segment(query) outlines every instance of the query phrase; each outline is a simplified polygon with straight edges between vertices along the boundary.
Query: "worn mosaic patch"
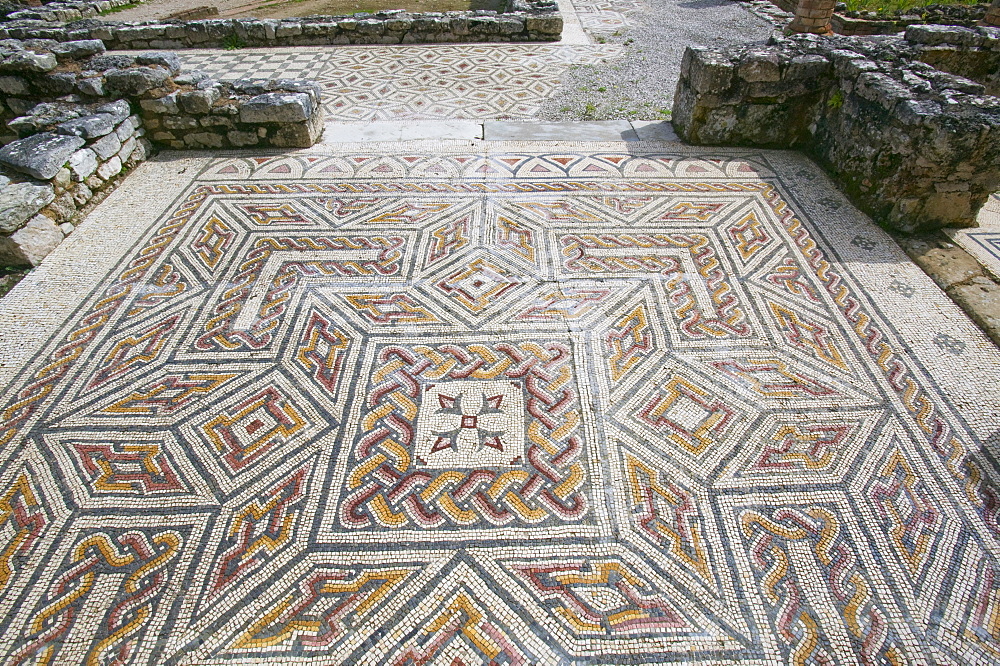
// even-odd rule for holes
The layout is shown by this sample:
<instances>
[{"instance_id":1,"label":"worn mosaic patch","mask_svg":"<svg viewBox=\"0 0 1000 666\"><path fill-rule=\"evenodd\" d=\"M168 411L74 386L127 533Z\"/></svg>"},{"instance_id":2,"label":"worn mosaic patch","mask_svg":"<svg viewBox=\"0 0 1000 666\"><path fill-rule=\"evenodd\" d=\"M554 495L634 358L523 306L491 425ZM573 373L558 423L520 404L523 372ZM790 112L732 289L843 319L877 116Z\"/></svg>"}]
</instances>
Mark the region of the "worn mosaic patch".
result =
<instances>
[{"instance_id":1,"label":"worn mosaic patch","mask_svg":"<svg viewBox=\"0 0 1000 666\"><path fill-rule=\"evenodd\" d=\"M397 121L417 119L490 118L524 119L534 117L543 102L559 88L562 76L571 65L594 64L621 54L620 45L471 44L435 45L344 46L312 49L306 52L289 48L244 50L237 53L213 51L194 51L179 54L187 67L204 70L220 80L275 77L315 80L323 90L324 115L328 121ZM620 14L603 12L593 15L602 28L616 29L626 24Z\"/></svg>"},{"instance_id":2,"label":"worn mosaic patch","mask_svg":"<svg viewBox=\"0 0 1000 666\"><path fill-rule=\"evenodd\" d=\"M849 663L991 663L1000 658L997 478L967 428L764 158L689 156L633 150L406 154L303 154L212 159L19 379L0 418L4 457L0 475L0 609L8 663L226 664L299 662L376 664Z\"/></svg>"}]
</instances>

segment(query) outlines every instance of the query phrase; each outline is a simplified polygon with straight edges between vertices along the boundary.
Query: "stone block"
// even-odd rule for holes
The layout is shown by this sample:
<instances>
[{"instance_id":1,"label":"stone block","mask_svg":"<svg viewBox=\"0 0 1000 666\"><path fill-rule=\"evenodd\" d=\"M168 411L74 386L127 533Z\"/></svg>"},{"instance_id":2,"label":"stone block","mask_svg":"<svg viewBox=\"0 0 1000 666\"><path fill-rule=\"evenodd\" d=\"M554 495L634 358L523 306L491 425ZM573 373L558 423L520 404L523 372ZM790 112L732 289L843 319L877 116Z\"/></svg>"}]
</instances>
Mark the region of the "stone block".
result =
<instances>
[{"instance_id":1,"label":"stone block","mask_svg":"<svg viewBox=\"0 0 1000 666\"><path fill-rule=\"evenodd\" d=\"M0 76L0 91L6 95L28 95L30 92L30 87L27 80L20 76L6 75L8 76Z\"/></svg>"},{"instance_id":2,"label":"stone block","mask_svg":"<svg viewBox=\"0 0 1000 666\"><path fill-rule=\"evenodd\" d=\"M314 145L319 139L323 131L322 116L316 115L305 122L286 124L279 127L275 130L270 138L271 145L278 147L305 148Z\"/></svg>"},{"instance_id":3,"label":"stone block","mask_svg":"<svg viewBox=\"0 0 1000 666\"><path fill-rule=\"evenodd\" d=\"M37 77L34 83L37 90L46 95L55 97L69 94L73 92L76 86L76 74L68 72L55 72Z\"/></svg>"},{"instance_id":4,"label":"stone block","mask_svg":"<svg viewBox=\"0 0 1000 666\"><path fill-rule=\"evenodd\" d=\"M61 123L55 129L56 133L74 136L78 136L88 140L106 135L113 131L116 123L113 116L106 114L92 114Z\"/></svg>"},{"instance_id":5,"label":"stone block","mask_svg":"<svg viewBox=\"0 0 1000 666\"><path fill-rule=\"evenodd\" d=\"M179 93L177 96L177 102L185 112L193 114L204 114L209 112L216 101L220 98L221 94L217 87L210 87L210 88Z\"/></svg>"},{"instance_id":6,"label":"stone block","mask_svg":"<svg viewBox=\"0 0 1000 666\"><path fill-rule=\"evenodd\" d=\"M188 116L166 116L162 118L162 123L164 128L170 130L183 130L198 127L198 123L195 118Z\"/></svg>"},{"instance_id":7,"label":"stone block","mask_svg":"<svg viewBox=\"0 0 1000 666\"><path fill-rule=\"evenodd\" d=\"M925 197L922 214L922 221L929 226L935 227L950 226L956 226L961 227L969 225L969 220L974 218L971 207L971 192L935 192Z\"/></svg>"},{"instance_id":8,"label":"stone block","mask_svg":"<svg viewBox=\"0 0 1000 666\"><path fill-rule=\"evenodd\" d=\"M58 61L71 60L77 60L105 52L105 44L99 39L90 39L86 40L77 40L64 42L53 45L49 49L57 58Z\"/></svg>"},{"instance_id":9,"label":"stone block","mask_svg":"<svg viewBox=\"0 0 1000 666\"><path fill-rule=\"evenodd\" d=\"M189 133L184 135L183 140L185 145L192 148L221 148L224 142L222 136L211 132L199 132L195 133Z\"/></svg>"},{"instance_id":10,"label":"stone block","mask_svg":"<svg viewBox=\"0 0 1000 666\"><path fill-rule=\"evenodd\" d=\"M101 72L112 70L130 68L136 64L136 55L128 54L112 54L110 55L101 55L92 57L86 64L89 69Z\"/></svg>"},{"instance_id":11,"label":"stone block","mask_svg":"<svg viewBox=\"0 0 1000 666\"><path fill-rule=\"evenodd\" d=\"M29 112L35 105L34 100L12 97L5 100L8 108L13 113L17 115L22 115Z\"/></svg>"},{"instance_id":12,"label":"stone block","mask_svg":"<svg viewBox=\"0 0 1000 666\"><path fill-rule=\"evenodd\" d=\"M169 71L161 67L152 67L142 66L123 70L119 69L107 71L105 75L105 88L108 94L124 97L135 96L162 85L169 79Z\"/></svg>"},{"instance_id":13,"label":"stone block","mask_svg":"<svg viewBox=\"0 0 1000 666\"><path fill-rule=\"evenodd\" d=\"M257 145L259 141L259 138L256 132L248 132L234 130L227 132L226 137L233 146L238 147Z\"/></svg>"},{"instance_id":14,"label":"stone block","mask_svg":"<svg viewBox=\"0 0 1000 666\"><path fill-rule=\"evenodd\" d=\"M72 181L70 168L66 167L62 167L56 174L51 181L56 190L57 193L62 191L69 187Z\"/></svg>"},{"instance_id":15,"label":"stone block","mask_svg":"<svg viewBox=\"0 0 1000 666\"><path fill-rule=\"evenodd\" d=\"M738 76L746 82L776 82L781 80L779 56L776 50L759 50L749 52L741 58L738 68Z\"/></svg>"},{"instance_id":16,"label":"stone block","mask_svg":"<svg viewBox=\"0 0 1000 666\"><path fill-rule=\"evenodd\" d=\"M985 277L975 277L967 284L959 285L952 288L948 292L958 305L964 309L985 331L996 343L1000 346L1000 286L992 281Z\"/></svg>"},{"instance_id":17,"label":"stone block","mask_svg":"<svg viewBox=\"0 0 1000 666\"><path fill-rule=\"evenodd\" d=\"M40 73L50 71L56 67L58 63L56 56L50 53L46 53L38 54L31 51L18 51L0 58L0 72L27 72Z\"/></svg>"},{"instance_id":18,"label":"stone block","mask_svg":"<svg viewBox=\"0 0 1000 666\"><path fill-rule=\"evenodd\" d=\"M56 248L65 236L56 223L46 216L42 215L36 215L22 228L9 236L0 237L0 263L12 265L26 265L37 266L50 252Z\"/></svg>"},{"instance_id":19,"label":"stone block","mask_svg":"<svg viewBox=\"0 0 1000 666\"><path fill-rule=\"evenodd\" d=\"M130 137L122 143L122 146L117 155L124 165L132 155L136 147L137 143L135 138Z\"/></svg>"},{"instance_id":20,"label":"stone block","mask_svg":"<svg viewBox=\"0 0 1000 666\"><path fill-rule=\"evenodd\" d=\"M0 162L19 172L25 173L42 180L50 180L76 150L84 145L85 141L80 137L60 135L46 132L13 142L0 149Z\"/></svg>"},{"instance_id":21,"label":"stone block","mask_svg":"<svg viewBox=\"0 0 1000 666\"><path fill-rule=\"evenodd\" d=\"M102 180L107 181L109 180L121 172L122 167L122 163L119 157L116 155L111 157L108 161L102 164L98 167L97 174Z\"/></svg>"},{"instance_id":22,"label":"stone block","mask_svg":"<svg viewBox=\"0 0 1000 666\"><path fill-rule=\"evenodd\" d=\"M144 99L139 102L142 109L151 113L160 114L177 114L179 110L177 99L178 94L176 91L162 97L154 99Z\"/></svg>"},{"instance_id":23,"label":"stone block","mask_svg":"<svg viewBox=\"0 0 1000 666\"><path fill-rule=\"evenodd\" d=\"M137 55L136 62L141 65L159 65L168 69L171 74L175 74L180 72L182 68L182 64L177 54L173 53L149 52Z\"/></svg>"},{"instance_id":24,"label":"stone block","mask_svg":"<svg viewBox=\"0 0 1000 666\"><path fill-rule=\"evenodd\" d=\"M911 25L905 30L904 37L908 42L925 45L952 44L967 46L976 46L979 41L979 35L975 30L958 26L938 25Z\"/></svg>"},{"instance_id":25,"label":"stone block","mask_svg":"<svg viewBox=\"0 0 1000 666\"><path fill-rule=\"evenodd\" d=\"M83 181L97 170L98 164L96 153L87 147L74 152L69 158L68 165L72 175L72 179L78 182Z\"/></svg>"},{"instance_id":26,"label":"stone block","mask_svg":"<svg viewBox=\"0 0 1000 666\"><path fill-rule=\"evenodd\" d=\"M396 18L385 21L385 29L389 31L398 32L404 32L412 28L413 24L412 19L406 18Z\"/></svg>"},{"instance_id":27,"label":"stone block","mask_svg":"<svg viewBox=\"0 0 1000 666\"><path fill-rule=\"evenodd\" d=\"M141 138L137 140L135 149L130 159L130 163L137 163L145 160L155 152L152 145L146 138Z\"/></svg>"},{"instance_id":28,"label":"stone block","mask_svg":"<svg viewBox=\"0 0 1000 666\"><path fill-rule=\"evenodd\" d=\"M199 124L204 127L218 127L233 128L234 124L233 120L226 116L210 115L199 118Z\"/></svg>"},{"instance_id":29,"label":"stone block","mask_svg":"<svg viewBox=\"0 0 1000 666\"><path fill-rule=\"evenodd\" d=\"M525 22L526 28L529 32L542 34L548 36L557 36L561 34L563 27L563 19L559 14L554 15L534 16L528 16Z\"/></svg>"},{"instance_id":30,"label":"stone block","mask_svg":"<svg viewBox=\"0 0 1000 666\"><path fill-rule=\"evenodd\" d=\"M276 27L275 32L277 38L291 37L294 36L301 35L303 31L302 25L297 22L282 22Z\"/></svg>"},{"instance_id":31,"label":"stone block","mask_svg":"<svg viewBox=\"0 0 1000 666\"><path fill-rule=\"evenodd\" d=\"M55 193L52 186L45 184L24 182L20 183L10 184L0 190L0 233L9 234L20 228L23 224L55 199Z\"/></svg>"},{"instance_id":32,"label":"stone block","mask_svg":"<svg viewBox=\"0 0 1000 666\"><path fill-rule=\"evenodd\" d=\"M518 17L505 17L499 17L497 21L500 34L509 35L519 34L524 31L525 27L524 20Z\"/></svg>"},{"instance_id":33,"label":"stone block","mask_svg":"<svg viewBox=\"0 0 1000 666\"><path fill-rule=\"evenodd\" d=\"M121 147L121 143L116 134L112 133L104 136L87 146L94 151L101 160L108 160L119 151Z\"/></svg>"},{"instance_id":34,"label":"stone block","mask_svg":"<svg viewBox=\"0 0 1000 666\"><path fill-rule=\"evenodd\" d=\"M688 47L685 57L686 59L690 51L689 64L689 76L691 86L696 93L721 93L729 88L736 68L730 58L716 52Z\"/></svg>"},{"instance_id":35,"label":"stone block","mask_svg":"<svg viewBox=\"0 0 1000 666\"><path fill-rule=\"evenodd\" d=\"M191 70L175 75L173 79L176 84L181 85L197 85L205 81L210 79L209 74L202 70Z\"/></svg>"},{"instance_id":36,"label":"stone block","mask_svg":"<svg viewBox=\"0 0 1000 666\"><path fill-rule=\"evenodd\" d=\"M116 127L115 132L120 141L124 142L133 135L137 127L142 126L138 116L131 116L122 122Z\"/></svg>"},{"instance_id":37,"label":"stone block","mask_svg":"<svg viewBox=\"0 0 1000 666\"><path fill-rule=\"evenodd\" d=\"M246 123L276 123L299 122L309 119L313 114L312 101L310 95L306 93L285 93L276 92L263 94L252 98L243 103L240 108L240 121Z\"/></svg>"},{"instance_id":38,"label":"stone block","mask_svg":"<svg viewBox=\"0 0 1000 666\"><path fill-rule=\"evenodd\" d=\"M67 192L55 198L53 202L46 207L45 212L57 222L66 222L73 218L76 213L76 205L71 193Z\"/></svg>"},{"instance_id":39,"label":"stone block","mask_svg":"<svg viewBox=\"0 0 1000 666\"><path fill-rule=\"evenodd\" d=\"M128 101L120 99L97 107L96 112L108 114L114 117L116 124L129 117L132 113L130 105Z\"/></svg>"},{"instance_id":40,"label":"stone block","mask_svg":"<svg viewBox=\"0 0 1000 666\"><path fill-rule=\"evenodd\" d=\"M81 182L72 190L73 197L79 208L84 205L92 198L93 193L87 185Z\"/></svg>"},{"instance_id":41,"label":"stone block","mask_svg":"<svg viewBox=\"0 0 1000 666\"><path fill-rule=\"evenodd\" d=\"M77 78L76 85L78 91L85 95L94 96L104 96L104 79L100 76L93 76L95 77Z\"/></svg>"},{"instance_id":42,"label":"stone block","mask_svg":"<svg viewBox=\"0 0 1000 666\"><path fill-rule=\"evenodd\" d=\"M808 79L815 79L829 75L834 70L831 61L821 55L802 55L794 57L791 59L785 69L784 77L791 80Z\"/></svg>"}]
</instances>

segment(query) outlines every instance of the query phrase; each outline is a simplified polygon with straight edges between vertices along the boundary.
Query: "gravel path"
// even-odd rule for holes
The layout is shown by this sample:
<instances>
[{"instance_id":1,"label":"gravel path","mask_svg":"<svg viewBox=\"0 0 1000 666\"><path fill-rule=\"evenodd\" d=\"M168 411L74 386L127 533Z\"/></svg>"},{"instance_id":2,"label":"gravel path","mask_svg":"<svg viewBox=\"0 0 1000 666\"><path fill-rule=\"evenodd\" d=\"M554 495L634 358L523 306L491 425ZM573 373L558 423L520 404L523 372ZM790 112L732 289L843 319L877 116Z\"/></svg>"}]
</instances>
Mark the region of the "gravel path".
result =
<instances>
[{"instance_id":1,"label":"gravel path","mask_svg":"<svg viewBox=\"0 0 1000 666\"><path fill-rule=\"evenodd\" d=\"M627 13L626 18L634 25L609 33L591 33L596 40L624 44L622 57L603 64L575 66L564 79L562 88L548 98L540 113L541 118L553 120L637 119L658 120L668 119L684 49L690 45L712 46L763 42L773 33L772 25L731 0L643 0L640 7Z\"/></svg>"}]
</instances>

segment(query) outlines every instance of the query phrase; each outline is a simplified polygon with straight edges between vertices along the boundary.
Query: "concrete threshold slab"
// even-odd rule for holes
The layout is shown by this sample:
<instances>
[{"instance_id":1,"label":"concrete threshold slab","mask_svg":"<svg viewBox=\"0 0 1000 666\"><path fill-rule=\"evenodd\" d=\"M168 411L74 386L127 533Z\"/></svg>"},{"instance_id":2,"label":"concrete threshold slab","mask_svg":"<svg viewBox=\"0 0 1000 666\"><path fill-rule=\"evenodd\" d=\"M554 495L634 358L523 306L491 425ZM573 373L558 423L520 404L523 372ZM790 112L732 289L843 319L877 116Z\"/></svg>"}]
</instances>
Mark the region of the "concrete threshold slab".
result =
<instances>
[{"instance_id":1,"label":"concrete threshold slab","mask_svg":"<svg viewBox=\"0 0 1000 666\"><path fill-rule=\"evenodd\" d=\"M483 138L482 122L471 120L428 120L430 121L380 122L333 122L325 125L322 143L390 142L420 140L474 140Z\"/></svg>"},{"instance_id":2,"label":"concrete threshold slab","mask_svg":"<svg viewBox=\"0 0 1000 666\"><path fill-rule=\"evenodd\" d=\"M454 120L356 122L332 122L325 125L322 145L381 142L463 140L508 141L578 141L587 142L610 141L658 141L679 142L678 138L668 121L496 121Z\"/></svg>"},{"instance_id":3,"label":"concrete threshold slab","mask_svg":"<svg viewBox=\"0 0 1000 666\"><path fill-rule=\"evenodd\" d=\"M634 132L632 126L627 120L612 120L610 121L488 121L484 121L484 139L490 141L611 141L629 140L629 135Z\"/></svg>"},{"instance_id":4,"label":"concrete threshold slab","mask_svg":"<svg viewBox=\"0 0 1000 666\"><path fill-rule=\"evenodd\" d=\"M630 141L636 140L641 141L664 141L679 142L680 140L669 121L644 121L632 120L631 123L634 136L629 136L624 139Z\"/></svg>"}]
</instances>

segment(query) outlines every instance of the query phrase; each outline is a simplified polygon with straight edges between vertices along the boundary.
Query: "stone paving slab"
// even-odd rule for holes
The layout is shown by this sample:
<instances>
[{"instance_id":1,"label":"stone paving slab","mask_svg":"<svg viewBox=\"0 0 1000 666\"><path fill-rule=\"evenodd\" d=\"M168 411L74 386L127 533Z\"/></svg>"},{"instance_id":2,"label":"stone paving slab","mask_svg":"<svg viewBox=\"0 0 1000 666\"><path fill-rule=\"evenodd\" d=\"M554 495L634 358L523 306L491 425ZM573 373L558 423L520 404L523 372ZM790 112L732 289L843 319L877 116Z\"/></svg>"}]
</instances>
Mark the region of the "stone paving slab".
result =
<instances>
[{"instance_id":1,"label":"stone paving slab","mask_svg":"<svg viewBox=\"0 0 1000 666\"><path fill-rule=\"evenodd\" d=\"M484 124L484 139L489 140L512 141L556 140L571 141L607 141L626 140L630 133L634 134L632 125L625 120L583 122L571 121L532 121L528 122L506 121L489 121Z\"/></svg>"},{"instance_id":2,"label":"stone paving slab","mask_svg":"<svg viewBox=\"0 0 1000 666\"><path fill-rule=\"evenodd\" d=\"M429 121L410 121L342 122L326 123L321 143L387 142L406 141L479 140L483 138L483 126L481 122L466 120L433 120Z\"/></svg>"},{"instance_id":3,"label":"stone paving slab","mask_svg":"<svg viewBox=\"0 0 1000 666\"><path fill-rule=\"evenodd\" d=\"M326 124L322 138L323 144L407 141L477 140L498 141L527 140L538 141L645 141L649 140L675 142L679 140L670 123L662 121L592 121L588 122L566 121L511 121L426 120L418 121L333 122Z\"/></svg>"},{"instance_id":4,"label":"stone paving slab","mask_svg":"<svg viewBox=\"0 0 1000 666\"><path fill-rule=\"evenodd\" d=\"M979 227L966 229L945 230L949 237L979 260L983 267L993 275L996 279L1000 280L1000 193L993 195L981 211L978 218Z\"/></svg>"},{"instance_id":5,"label":"stone paving slab","mask_svg":"<svg viewBox=\"0 0 1000 666\"><path fill-rule=\"evenodd\" d=\"M103 663L117 656L132 663L757 664L865 662L988 664L997 661L1000 584L995 463L1000 436L1000 353L884 233L853 208L814 164L793 153L693 148L658 142L544 143L455 141L320 147L287 154L166 154L143 166L0 304L1 442L0 610L6 662Z\"/></svg>"}]
</instances>

